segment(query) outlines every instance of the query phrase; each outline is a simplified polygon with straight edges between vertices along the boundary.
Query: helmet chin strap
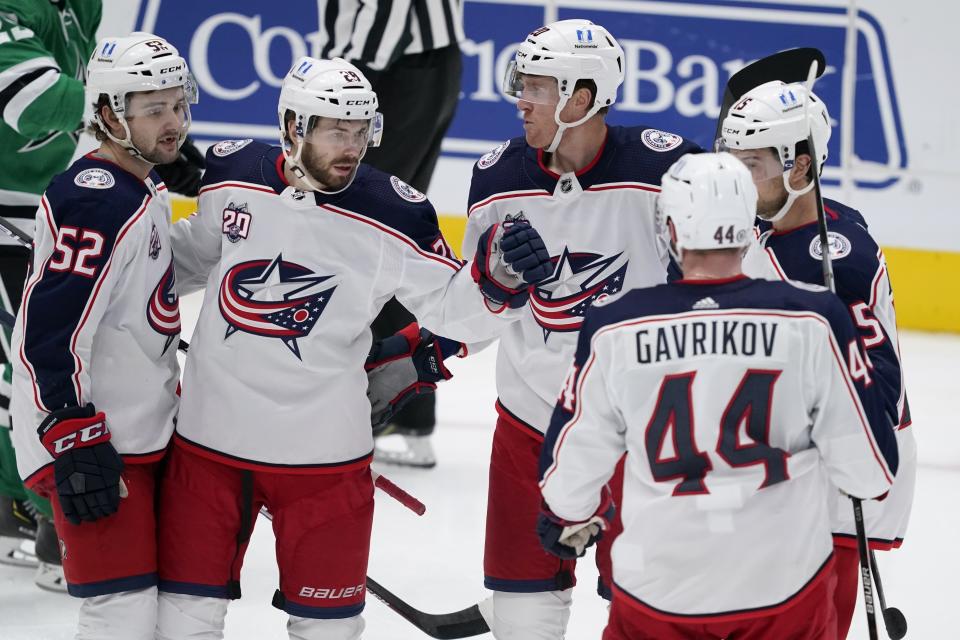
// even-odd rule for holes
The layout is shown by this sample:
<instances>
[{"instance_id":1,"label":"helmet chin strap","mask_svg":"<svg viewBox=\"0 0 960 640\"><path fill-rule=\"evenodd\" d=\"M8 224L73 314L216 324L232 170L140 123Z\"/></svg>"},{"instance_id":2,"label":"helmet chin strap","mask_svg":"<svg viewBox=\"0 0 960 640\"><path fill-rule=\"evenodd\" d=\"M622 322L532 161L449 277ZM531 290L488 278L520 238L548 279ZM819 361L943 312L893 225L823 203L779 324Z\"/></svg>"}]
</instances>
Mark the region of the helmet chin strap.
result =
<instances>
[{"instance_id":1,"label":"helmet chin strap","mask_svg":"<svg viewBox=\"0 0 960 640\"><path fill-rule=\"evenodd\" d=\"M565 123L560 119L560 115L568 100L568 96L562 96L556 107L554 116L558 129L551 143L545 150L546 153L554 153L558 147L562 137L566 129L578 126L584 123L595 115L603 106L596 104L588 111L586 115L574 122L570 123Z\"/></svg>"},{"instance_id":2,"label":"helmet chin strap","mask_svg":"<svg viewBox=\"0 0 960 640\"><path fill-rule=\"evenodd\" d=\"M795 201L801 196L811 191L815 185L812 179L807 186L799 190L793 189L789 183L789 177L791 170L789 169L784 171L782 175L784 186L788 194L787 198L784 204L775 215L769 218L765 218L765 220L772 223L778 221L783 218L792 207Z\"/></svg>"},{"instance_id":3,"label":"helmet chin strap","mask_svg":"<svg viewBox=\"0 0 960 640\"><path fill-rule=\"evenodd\" d=\"M120 139L113 135L110 130L103 121L99 113L96 116L96 121L100 129L107 137L110 140L127 151L131 157L140 159L146 161L141 152L132 142L132 134L127 123L125 118L117 116L120 124L124 131L125 135L125 139Z\"/></svg>"}]
</instances>

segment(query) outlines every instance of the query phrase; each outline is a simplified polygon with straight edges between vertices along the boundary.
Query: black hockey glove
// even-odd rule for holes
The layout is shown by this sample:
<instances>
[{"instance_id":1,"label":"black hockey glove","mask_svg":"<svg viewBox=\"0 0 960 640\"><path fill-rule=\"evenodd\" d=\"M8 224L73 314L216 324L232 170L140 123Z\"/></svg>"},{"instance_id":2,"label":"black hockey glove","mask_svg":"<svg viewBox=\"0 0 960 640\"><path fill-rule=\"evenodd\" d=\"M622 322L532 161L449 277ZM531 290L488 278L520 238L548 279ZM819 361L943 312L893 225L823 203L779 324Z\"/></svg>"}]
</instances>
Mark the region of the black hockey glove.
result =
<instances>
[{"instance_id":1,"label":"black hockey glove","mask_svg":"<svg viewBox=\"0 0 960 640\"><path fill-rule=\"evenodd\" d=\"M555 514L544 503L537 524L537 533L543 547L548 552L563 559L574 559L583 556L586 549L601 539L603 531L607 529L615 514L615 508L609 487L604 485L601 498L601 503L594 515L584 521L569 521L561 518Z\"/></svg>"},{"instance_id":2,"label":"black hockey glove","mask_svg":"<svg viewBox=\"0 0 960 640\"><path fill-rule=\"evenodd\" d=\"M528 287L548 277L553 271L553 265L541 236L524 218L492 225L479 237L478 248L472 264L471 274L484 296L497 307L519 308L526 304L529 294Z\"/></svg>"},{"instance_id":3,"label":"black hockey glove","mask_svg":"<svg viewBox=\"0 0 960 640\"><path fill-rule=\"evenodd\" d=\"M106 425L104 413L96 411L91 403L83 407L69 407L51 412L39 426L38 433L44 446L54 458L54 475L58 499L65 517L73 524L78 525L83 521L94 521L117 512L121 496L123 461L110 442L111 435Z\"/></svg>"},{"instance_id":4,"label":"black hockey glove","mask_svg":"<svg viewBox=\"0 0 960 640\"><path fill-rule=\"evenodd\" d=\"M177 160L171 163L163 165L157 165L155 169L170 191L189 197L194 197L198 195L201 183L202 172L205 167L204 156L197 148L188 136L180 149L180 154Z\"/></svg>"},{"instance_id":5,"label":"black hockey glove","mask_svg":"<svg viewBox=\"0 0 960 640\"><path fill-rule=\"evenodd\" d=\"M426 329L421 329L414 321L397 333L374 343L364 366L368 373L368 385L367 396L371 405L371 422L375 435L379 434L396 413L416 396L433 392L438 382L450 379L452 375L443 363L444 358L459 353L462 347L461 343L435 336Z\"/></svg>"}]
</instances>

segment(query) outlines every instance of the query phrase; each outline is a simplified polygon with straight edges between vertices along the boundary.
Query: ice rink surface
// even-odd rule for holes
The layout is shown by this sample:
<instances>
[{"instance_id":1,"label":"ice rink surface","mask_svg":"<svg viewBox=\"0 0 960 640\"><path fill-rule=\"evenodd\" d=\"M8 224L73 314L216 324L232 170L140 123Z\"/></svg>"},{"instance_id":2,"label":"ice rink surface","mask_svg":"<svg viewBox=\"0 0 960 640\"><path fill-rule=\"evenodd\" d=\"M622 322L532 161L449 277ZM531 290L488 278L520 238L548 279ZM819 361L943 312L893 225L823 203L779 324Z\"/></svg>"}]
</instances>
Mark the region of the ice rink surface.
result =
<instances>
[{"instance_id":1,"label":"ice rink surface","mask_svg":"<svg viewBox=\"0 0 960 640\"><path fill-rule=\"evenodd\" d=\"M451 365L455 378L442 386L438 404L438 427L434 442L439 462L435 469L426 471L380 466L379 470L427 504L426 515L418 517L378 491L369 575L419 609L435 613L458 610L487 596L482 583L482 556L488 461L495 418L493 374L496 346ZM905 544L899 551L878 554L888 604L901 608L909 621L908 639L933 640L959 638L956 610L960 593L956 581L960 565L955 543L960 530L960 336L904 332L902 339L902 355L919 451L919 478L912 520ZM33 586L31 570L0 567L0 640L67 640L72 638L79 601L67 596L43 592ZM260 517L244 564L242 579L243 598L230 604L225 637L229 640L279 640L285 637L285 615L269 605L278 580L270 522ZM606 604L595 594L596 576L592 551L580 563L568 640L599 639L606 619ZM365 610L366 640L414 640L427 637L370 596ZM185 335L189 335L199 302L192 296L183 300ZM861 601L849 638L867 638Z\"/></svg>"}]
</instances>

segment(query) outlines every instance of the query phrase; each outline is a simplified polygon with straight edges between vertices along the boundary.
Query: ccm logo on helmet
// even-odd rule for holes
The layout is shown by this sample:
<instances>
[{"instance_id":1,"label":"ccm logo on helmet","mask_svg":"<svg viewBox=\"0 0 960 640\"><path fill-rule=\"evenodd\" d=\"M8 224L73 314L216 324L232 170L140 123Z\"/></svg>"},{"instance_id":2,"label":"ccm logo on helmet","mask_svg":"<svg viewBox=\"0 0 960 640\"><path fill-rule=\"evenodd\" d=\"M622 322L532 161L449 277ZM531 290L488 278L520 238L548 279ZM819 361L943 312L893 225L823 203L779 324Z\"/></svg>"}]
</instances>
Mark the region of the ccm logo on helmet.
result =
<instances>
[{"instance_id":1,"label":"ccm logo on helmet","mask_svg":"<svg viewBox=\"0 0 960 640\"><path fill-rule=\"evenodd\" d=\"M183 69L183 65L176 65L176 66L165 68L160 69L160 74L171 73L169 72L179 71Z\"/></svg>"},{"instance_id":2,"label":"ccm logo on helmet","mask_svg":"<svg viewBox=\"0 0 960 640\"><path fill-rule=\"evenodd\" d=\"M348 100L344 103L348 106L359 106L370 105L373 101L369 99L364 100Z\"/></svg>"},{"instance_id":3,"label":"ccm logo on helmet","mask_svg":"<svg viewBox=\"0 0 960 640\"><path fill-rule=\"evenodd\" d=\"M102 422L97 424L87 426L75 432L61 438L54 440L54 453L60 454L75 447L79 443L89 442L105 435L108 431L105 423Z\"/></svg>"}]
</instances>

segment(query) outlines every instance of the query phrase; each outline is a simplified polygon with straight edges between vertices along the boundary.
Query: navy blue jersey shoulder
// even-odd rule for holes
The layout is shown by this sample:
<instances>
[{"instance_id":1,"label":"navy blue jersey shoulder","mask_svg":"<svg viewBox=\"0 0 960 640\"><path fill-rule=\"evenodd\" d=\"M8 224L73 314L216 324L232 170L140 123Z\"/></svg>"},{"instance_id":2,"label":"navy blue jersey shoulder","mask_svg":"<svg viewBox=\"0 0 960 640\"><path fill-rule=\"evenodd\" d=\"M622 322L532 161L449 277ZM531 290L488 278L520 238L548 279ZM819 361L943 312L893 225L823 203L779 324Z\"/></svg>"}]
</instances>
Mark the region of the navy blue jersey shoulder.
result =
<instances>
[{"instance_id":1,"label":"navy blue jersey shoulder","mask_svg":"<svg viewBox=\"0 0 960 640\"><path fill-rule=\"evenodd\" d=\"M54 223L59 229L62 225L95 229L108 238L114 238L126 222L141 209L150 192L146 184L135 176L111 162L87 155L78 159L65 171L54 177L44 193L49 204Z\"/></svg>"},{"instance_id":2,"label":"navy blue jersey shoulder","mask_svg":"<svg viewBox=\"0 0 960 640\"><path fill-rule=\"evenodd\" d=\"M675 161L685 154L703 152L699 146L675 134L643 126L634 127L608 126L607 137L601 150L593 162L576 174L582 188L587 189L595 185L629 182L659 185L663 175ZM530 147L523 137L517 137L498 147L482 157L474 166L468 206L471 207L495 194L516 191L540 189L553 193L560 176L547 168L543 151Z\"/></svg>"},{"instance_id":3,"label":"navy blue jersey shoulder","mask_svg":"<svg viewBox=\"0 0 960 640\"><path fill-rule=\"evenodd\" d=\"M828 230L831 222L843 219L853 222L868 230L868 225L864 217L860 211L829 198L823 198L825 213L828 218ZM757 220L757 226L761 233L772 229L773 225L769 222L758 217Z\"/></svg>"},{"instance_id":4,"label":"navy blue jersey shoulder","mask_svg":"<svg viewBox=\"0 0 960 640\"><path fill-rule=\"evenodd\" d=\"M828 214L832 213L837 215L841 219L846 219L859 225L866 229L868 228L867 222L861 212L838 201L827 198L823 199L825 210Z\"/></svg>"},{"instance_id":5,"label":"navy blue jersey shoulder","mask_svg":"<svg viewBox=\"0 0 960 640\"><path fill-rule=\"evenodd\" d=\"M287 185L280 172L282 168L282 150L278 147L255 141L223 141L208 148L205 159L206 166L201 187L228 181L236 181L264 185L279 193L283 191Z\"/></svg>"},{"instance_id":6,"label":"navy blue jersey shoulder","mask_svg":"<svg viewBox=\"0 0 960 640\"><path fill-rule=\"evenodd\" d=\"M523 136L510 139L483 156L474 164L468 200L468 208L495 194L509 192L545 188L532 179L524 167L525 159L529 148Z\"/></svg>"},{"instance_id":7,"label":"navy blue jersey shoulder","mask_svg":"<svg viewBox=\"0 0 960 640\"><path fill-rule=\"evenodd\" d=\"M342 192L334 194L315 193L317 204L328 204L343 208L374 220L415 241L419 247L428 251L437 252L436 240L441 235L436 212L426 196L397 178L365 164L361 164L352 184Z\"/></svg>"},{"instance_id":8,"label":"navy blue jersey shoulder","mask_svg":"<svg viewBox=\"0 0 960 640\"><path fill-rule=\"evenodd\" d=\"M592 184L616 182L638 182L659 186L663 175L681 157L689 153L702 153L703 149L699 145L676 134L641 125L628 127L612 126L608 128L608 139L606 152L596 167L600 172L597 177L591 180Z\"/></svg>"},{"instance_id":9,"label":"navy blue jersey shoulder","mask_svg":"<svg viewBox=\"0 0 960 640\"><path fill-rule=\"evenodd\" d=\"M854 209L826 209L828 232L831 238L832 265L837 293L847 304L870 301L881 264L879 247L864 225L858 221L863 219ZM764 246L773 251L780 266L789 279L818 284L823 283L821 249L818 224L812 223L786 232L772 232L763 238Z\"/></svg>"}]
</instances>

